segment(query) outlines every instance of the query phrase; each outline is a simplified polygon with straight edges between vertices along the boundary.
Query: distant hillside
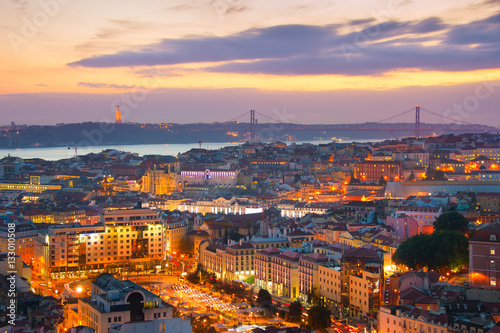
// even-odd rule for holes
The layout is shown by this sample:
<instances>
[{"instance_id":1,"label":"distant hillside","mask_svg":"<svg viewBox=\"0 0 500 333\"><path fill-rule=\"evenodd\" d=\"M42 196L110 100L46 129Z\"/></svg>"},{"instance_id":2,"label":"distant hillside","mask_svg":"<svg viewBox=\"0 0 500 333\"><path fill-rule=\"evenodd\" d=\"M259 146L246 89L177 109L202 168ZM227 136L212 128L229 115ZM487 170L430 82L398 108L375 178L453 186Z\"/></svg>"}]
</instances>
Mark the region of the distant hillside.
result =
<instances>
[{"instance_id":1,"label":"distant hillside","mask_svg":"<svg viewBox=\"0 0 500 333\"><path fill-rule=\"evenodd\" d=\"M210 142L224 142L245 141L249 139L251 128L250 124L233 122L226 123L170 124L120 124L88 122L86 123L65 124L54 126L20 126L0 131L0 148L44 147L65 146L72 147L76 146L130 144L192 143L201 141ZM329 139L333 137L356 139L385 139L406 136L411 136L414 132L414 124L382 124L372 123L329 125L311 125L274 123L268 124L260 123L255 126L255 133L261 141L282 140L300 140ZM421 135L473 132L497 131L496 128L479 125L443 125L436 129L434 125L421 124Z\"/></svg>"}]
</instances>

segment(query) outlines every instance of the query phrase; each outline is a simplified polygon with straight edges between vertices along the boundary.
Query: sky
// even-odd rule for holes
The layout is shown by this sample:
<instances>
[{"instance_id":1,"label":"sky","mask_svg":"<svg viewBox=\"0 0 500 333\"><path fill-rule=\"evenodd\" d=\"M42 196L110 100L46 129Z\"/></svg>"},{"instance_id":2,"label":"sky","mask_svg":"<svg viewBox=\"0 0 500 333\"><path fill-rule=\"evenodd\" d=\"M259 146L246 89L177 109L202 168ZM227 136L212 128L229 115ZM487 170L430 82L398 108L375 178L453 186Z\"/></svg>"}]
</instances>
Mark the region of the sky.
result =
<instances>
[{"instance_id":1,"label":"sky","mask_svg":"<svg viewBox=\"0 0 500 333\"><path fill-rule=\"evenodd\" d=\"M132 122L192 123L199 122L249 121L248 111L255 108L259 122L326 123L353 123L382 120L419 106L445 118L422 114L422 120L500 125L500 0L383 0L324 1L290 0L174 0L168 1L146 0L0 0L0 124L48 124L113 120L116 105L120 105L123 121Z\"/></svg>"}]
</instances>

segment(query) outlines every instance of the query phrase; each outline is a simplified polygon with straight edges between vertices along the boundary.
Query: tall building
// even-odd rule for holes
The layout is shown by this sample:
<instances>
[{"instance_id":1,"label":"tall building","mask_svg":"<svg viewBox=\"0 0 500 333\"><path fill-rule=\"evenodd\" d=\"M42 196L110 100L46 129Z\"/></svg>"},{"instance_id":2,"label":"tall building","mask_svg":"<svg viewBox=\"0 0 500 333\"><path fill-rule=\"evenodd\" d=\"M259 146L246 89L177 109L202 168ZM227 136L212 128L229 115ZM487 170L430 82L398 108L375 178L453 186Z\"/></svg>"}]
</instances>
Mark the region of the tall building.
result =
<instances>
[{"instance_id":1,"label":"tall building","mask_svg":"<svg viewBox=\"0 0 500 333\"><path fill-rule=\"evenodd\" d=\"M281 297L291 299L296 299L299 295L299 261L302 256L301 254L291 251L286 251L278 255L272 257L271 271L273 279L272 283L272 294Z\"/></svg>"},{"instance_id":2,"label":"tall building","mask_svg":"<svg viewBox=\"0 0 500 333\"><path fill-rule=\"evenodd\" d=\"M109 268L120 271L130 266L130 262L149 264L154 260L159 260L165 257L166 245L166 225L158 217L157 213L149 209L126 209L122 210L115 210L104 213L104 224L89 225L73 224L52 224L48 229L39 231L35 243L35 273L45 278L58 279L82 274L89 270L96 270L103 271Z\"/></svg>"},{"instance_id":3,"label":"tall building","mask_svg":"<svg viewBox=\"0 0 500 333\"><path fill-rule=\"evenodd\" d=\"M361 318L365 318L370 315L374 315L377 312L380 305L380 292L383 281L383 260L380 256L377 251L365 248L352 248L347 250L341 262L341 280L342 306L343 310L348 308L351 316L355 316Z\"/></svg>"},{"instance_id":4,"label":"tall building","mask_svg":"<svg viewBox=\"0 0 500 333\"><path fill-rule=\"evenodd\" d=\"M117 104L117 107L115 115L115 121L117 124L121 124L121 110L120 112L119 107Z\"/></svg>"},{"instance_id":5,"label":"tall building","mask_svg":"<svg viewBox=\"0 0 500 333\"><path fill-rule=\"evenodd\" d=\"M307 300L308 295L315 290L318 291L319 285L319 266L334 266L335 264L330 258L323 254L319 253L314 253L303 257L299 259L299 295L303 300Z\"/></svg>"},{"instance_id":6,"label":"tall building","mask_svg":"<svg viewBox=\"0 0 500 333\"><path fill-rule=\"evenodd\" d=\"M272 280L273 282L272 273L272 257L281 254L280 250L274 247L269 247L255 252L254 262L255 268L255 285L259 288L264 289L270 292L272 291Z\"/></svg>"}]
</instances>

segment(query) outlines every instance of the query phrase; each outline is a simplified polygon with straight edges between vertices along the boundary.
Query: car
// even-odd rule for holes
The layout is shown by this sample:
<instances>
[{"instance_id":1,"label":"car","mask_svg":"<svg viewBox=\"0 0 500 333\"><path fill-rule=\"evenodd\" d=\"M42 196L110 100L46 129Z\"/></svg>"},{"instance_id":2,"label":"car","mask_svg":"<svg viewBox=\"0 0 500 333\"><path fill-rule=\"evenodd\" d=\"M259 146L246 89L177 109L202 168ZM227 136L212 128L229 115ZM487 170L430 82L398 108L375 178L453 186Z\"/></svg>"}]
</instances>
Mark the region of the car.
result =
<instances>
[{"instance_id":1,"label":"car","mask_svg":"<svg viewBox=\"0 0 500 333\"><path fill-rule=\"evenodd\" d=\"M389 276L386 280L386 284L390 284L390 278Z\"/></svg>"},{"instance_id":2,"label":"car","mask_svg":"<svg viewBox=\"0 0 500 333\"><path fill-rule=\"evenodd\" d=\"M385 294L388 295L389 295L389 290L385 290Z\"/></svg>"}]
</instances>

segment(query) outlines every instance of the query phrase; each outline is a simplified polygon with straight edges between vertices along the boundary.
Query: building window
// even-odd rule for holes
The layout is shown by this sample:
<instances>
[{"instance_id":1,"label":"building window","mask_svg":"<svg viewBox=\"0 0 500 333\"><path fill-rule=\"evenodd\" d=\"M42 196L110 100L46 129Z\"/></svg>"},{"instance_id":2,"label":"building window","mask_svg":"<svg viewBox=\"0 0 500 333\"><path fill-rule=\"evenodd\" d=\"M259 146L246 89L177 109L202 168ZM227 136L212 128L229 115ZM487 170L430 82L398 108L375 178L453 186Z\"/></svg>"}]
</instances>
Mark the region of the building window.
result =
<instances>
[{"instance_id":1,"label":"building window","mask_svg":"<svg viewBox=\"0 0 500 333\"><path fill-rule=\"evenodd\" d=\"M490 268L491 270L495 270L495 260L490 260Z\"/></svg>"},{"instance_id":2,"label":"building window","mask_svg":"<svg viewBox=\"0 0 500 333\"><path fill-rule=\"evenodd\" d=\"M490 249L490 255L495 255L495 249L496 248L492 247Z\"/></svg>"},{"instance_id":3,"label":"building window","mask_svg":"<svg viewBox=\"0 0 500 333\"><path fill-rule=\"evenodd\" d=\"M495 277L491 277L490 280L490 284L491 286L495 286L497 285L496 283L496 279Z\"/></svg>"}]
</instances>

